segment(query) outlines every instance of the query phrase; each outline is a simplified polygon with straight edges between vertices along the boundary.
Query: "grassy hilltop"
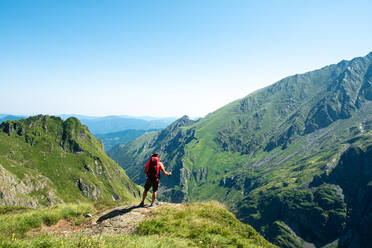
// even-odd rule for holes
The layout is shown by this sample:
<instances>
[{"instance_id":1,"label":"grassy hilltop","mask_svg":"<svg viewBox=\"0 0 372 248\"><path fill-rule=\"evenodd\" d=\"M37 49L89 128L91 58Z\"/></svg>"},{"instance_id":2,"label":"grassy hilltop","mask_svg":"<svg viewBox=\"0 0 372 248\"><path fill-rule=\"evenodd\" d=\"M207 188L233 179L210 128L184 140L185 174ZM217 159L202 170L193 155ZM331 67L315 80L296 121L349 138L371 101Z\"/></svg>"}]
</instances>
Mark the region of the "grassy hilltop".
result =
<instances>
[{"instance_id":1,"label":"grassy hilltop","mask_svg":"<svg viewBox=\"0 0 372 248\"><path fill-rule=\"evenodd\" d=\"M98 235L88 234L93 228L88 220L83 217L84 213L96 211L91 204L77 205L61 205L56 208L51 208L32 210L24 210L20 212L12 212L0 215L0 247L15 247L19 248L44 247L144 247L221 247L272 248L276 247L268 242L250 226L240 222L218 202L198 203L177 205L173 204L146 209L150 215L140 222L132 233L112 233L103 231ZM58 230L61 217L73 225L76 232L71 234L66 231L42 232L48 227L52 230ZM113 225L126 224L107 220L102 225ZM116 230L126 229L118 226Z\"/></svg>"},{"instance_id":2,"label":"grassy hilltop","mask_svg":"<svg viewBox=\"0 0 372 248\"><path fill-rule=\"evenodd\" d=\"M132 200L139 196L139 188L132 182L121 168L105 154L101 142L92 136L86 126L82 125L78 119L70 118L65 121L57 117L41 115L25 119L5 122L0 125L0 182L0 190L1 194L0 205L9 206L37 207L66 202Z\"/></svg>"}]
</instances>

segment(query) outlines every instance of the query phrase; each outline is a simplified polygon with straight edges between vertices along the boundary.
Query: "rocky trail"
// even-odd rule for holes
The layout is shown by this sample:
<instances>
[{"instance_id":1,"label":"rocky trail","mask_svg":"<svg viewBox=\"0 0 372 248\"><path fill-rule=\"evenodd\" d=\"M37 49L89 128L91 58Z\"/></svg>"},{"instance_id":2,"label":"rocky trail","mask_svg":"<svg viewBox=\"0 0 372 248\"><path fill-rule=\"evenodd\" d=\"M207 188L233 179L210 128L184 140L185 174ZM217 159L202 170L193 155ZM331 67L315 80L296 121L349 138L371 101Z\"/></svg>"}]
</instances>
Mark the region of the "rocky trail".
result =
<instances>
[{"instance_id":1,"label":"rocky trail","mask_svg":"<svg viewBox=\"0 0 372 248\"><path fill-rule=\"evenodd\" d=\"M106 210L94 216L80 225L77 225L64 219L51 226L43 225L39 232L46 233L51 233L65 235L65 236L75 234L84 234L90 236L98 236L106 234L130 234L135 232L140 222L151 216L154 209L162 206L177 205L170 203L160 202L156 206L150 207L149 203L143 207L139 207L135 205L128 206L122 206ZM35 234L38 232L32 232L28 234Z\"/></svg>"}]
</instances>

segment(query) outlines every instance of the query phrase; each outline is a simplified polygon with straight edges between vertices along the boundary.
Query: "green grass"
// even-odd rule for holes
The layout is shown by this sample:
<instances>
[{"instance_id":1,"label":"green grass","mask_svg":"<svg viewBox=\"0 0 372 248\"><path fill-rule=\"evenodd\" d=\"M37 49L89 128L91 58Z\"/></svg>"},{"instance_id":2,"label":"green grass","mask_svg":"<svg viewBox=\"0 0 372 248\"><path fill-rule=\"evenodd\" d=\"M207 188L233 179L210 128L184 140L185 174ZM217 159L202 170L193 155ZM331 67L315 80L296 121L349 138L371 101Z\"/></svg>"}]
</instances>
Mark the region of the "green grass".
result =
<instances>
[{"instance_id":1,"label":"green grass","mask_svg":"<svg viewBox=\"0 0 372 248\"><path fill-rule=\"evenodd\" d=\"M5 207L0 207L0 213L1 215L5 214L18 212L26 210L28 208L23 207L11 206L3 206Z\"/></svg>"},{"instance_id":2,"label":"green grass","mask_svg":"<svg viewBox=\"0 0 372 248\"><path fill-rule=\"evenodd\" d=\"M0 216L0 248L67 247L162 247L238 247L252 248L257 247L276 247L269 243L250 226L240 222L218 202L207 202L178 205L162 206L153 210L151 217L143 221L135 234L125 235L111 235L107 234L97 237L93 237L82 234L65 236L56 234L35 234L31 235L25 234L30 230L40 229L41 225L52 225L62 219L67 219L79 223L85 213L97 211L92 204L65 204L54 207L30 210L24 210L20 213L9 213Z\"/></svg>"},{"instance_id":3,"label":"green grass","mask_svg":"<svg viewBox=\"0 0 372 248\"><path fill-rule=\"evenodd\" d=\"M189 240L197 247L274 247L265 240L251 227L240 222L230 213L226 209L223 205L215 201L204 203L193 203L182 205L175 207L163 207L156 210L151 220L148 220L141 223L138 230L139 234L148 235L156 235L172 237Z\"/></svg>"},{"instance_id":4,"label":"green grass","mask_svg":"<svg viewBox=\"0 0 372 248\"><path fill-rule=\"evenodd\" d=\"M160 248L189 247L196 248L200 246L194 246L193 243L187 240L170 237L164 237L152 235L151 236L133 235L105 235L98 237L90 237L86 235L80 235L72 236L67 238L54 235L42 235L29 239L18 239L14 237L6 240L0 241L0 248L47 248L51 247L56 248L110 248L114 247L147 248Z\"/></svg>"},{"instance_id":5,"label":"green grass","mask_svg":"<svg viewBox=\"0 0 372 248\"><path fill-rule=\"evenodd\" d=\"M11 236L16 237L24 237L26 233L32 229L40 229L42 224L50 226L56 223L62 219L82 221L78 219L84 218L85 213L92 213L95 211L92 203L82 203L78 204L67 204L57 205L52 207L35 209L25 209L20 212L12 212L0 215L0 237L7 237Z\"/></svg>"}]
</instances>

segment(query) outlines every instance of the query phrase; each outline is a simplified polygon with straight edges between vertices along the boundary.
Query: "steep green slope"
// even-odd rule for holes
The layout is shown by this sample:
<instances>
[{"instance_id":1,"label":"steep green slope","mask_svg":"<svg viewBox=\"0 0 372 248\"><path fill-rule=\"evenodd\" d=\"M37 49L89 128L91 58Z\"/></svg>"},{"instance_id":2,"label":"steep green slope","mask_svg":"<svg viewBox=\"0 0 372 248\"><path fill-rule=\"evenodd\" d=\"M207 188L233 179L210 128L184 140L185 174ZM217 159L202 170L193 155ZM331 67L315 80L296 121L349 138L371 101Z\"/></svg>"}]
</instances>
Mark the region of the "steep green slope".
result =
<instances>
[{"instance_id":1,"label":"steep green slope","mask_svg":"<svg viewBox=\"0 0 372 248\"><path fill-rule=\"evenodd\" d=\"M346 247L352 242L356 242L363 247L364 241L353 239L349 233L361 233L352 227L353 217L349 214L354 205L349 202L343 192L345 185L338 183L331 184L327 182L314 184L314 180L325 173L330 173L339 165L338 161L351 144L366 148L371 139L372 121L372 52L366 56L328 66L318 70L299 75L288 77L272 85L227 105L195 123L187 121L183 118L161 132L141 137L129 144L118 147L110 153L137 183L143 183L142 167L151 152L158 151L166 167L173 170L173 177L162 179L162 190L166 199L173 201L208 199L215 199L225 202L242 220L250 223L270 240L284 247L299 247L310 242L318 248L330 243Z\"/></svg>"},{"instance_id":2,"label":"steep green slope","mask_svg":"<svg viewBox=\"0 0 372 248\"><path fill-rule=\"evenodd\" d=\"M65 121L57 117L40 115L26 119L14 121L6 121L0 125L0 205L23 206L29 206L34 207L42 205L49 205L64 202L72 202L94 200L128 200L133 199L139 195L139 188L130 180L122 169L104 153L101 142L92 136L86 127L81 124L76 118L70 118Z\"/></svg>"}]
</instances>

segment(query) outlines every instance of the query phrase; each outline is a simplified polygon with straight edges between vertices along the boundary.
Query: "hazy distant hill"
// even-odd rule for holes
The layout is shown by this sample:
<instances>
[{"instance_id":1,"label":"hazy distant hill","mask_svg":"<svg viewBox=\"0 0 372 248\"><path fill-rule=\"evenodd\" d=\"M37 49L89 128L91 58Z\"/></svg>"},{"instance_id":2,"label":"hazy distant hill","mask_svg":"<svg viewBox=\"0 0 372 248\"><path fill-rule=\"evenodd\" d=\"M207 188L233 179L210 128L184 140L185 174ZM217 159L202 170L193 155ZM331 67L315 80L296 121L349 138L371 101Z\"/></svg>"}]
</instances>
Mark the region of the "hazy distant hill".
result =
<instances>
[{"instance_id":1,"label":"hazy distant hill","mask_svg":"<svg viewBox=\"0 0 372 248\"><path fill-rule=\"evenodd\" d=\"M64 121L59 117L39 115L25 119L5 122L0 125L0 205L11 206L24 206L33 207L56 204L62 202L94 201L99 200L120 200L132 199L139 196L140 192L136 185L131 181L120 167L106 155L101 142L91 135L87 128L77 119L72 117Z\"/></svg>"},{"instance_id":2,"label":"hazy distant hill","mask_svg":"<svg viewBox=\"0 0 372 248\"><path fill-rule=\"evenodd\" d=\"M321 247L332 243L333 247L369 247L372 242L372 62L372 52L366 56L324 67L318 70L285 78L272 85L231 103L196 122L184 117L159 132L147 133L126 145L117 146L110 151L110 156L119 162L135 182L144 183L143 166L152 152L158 151L167 169L173 170L173 176L162 178L161 195L172 201L215 199L225 202L243 221L251 224L269 240L283 247Z\"/></svg>"},{"instance_id":3,"label":"hazy distant hill","mask_svg":"<svg viewBox=\"0 0 372 248\"><path fill-rule=\"evenodd\" d=\"M156 131L156 129L145 130L141 130L129 129L123 131L111 133L101 134L96 134L95 136L103 142L105 151L109 151L110 150L115 146L119 144L125 144L135 139L140 136L146 132Z\"/></svg>"},{"instance_id":4,"label":"hazy distant hill","mask_svg":"<svg viewBox=\"0 0 372 248\"><path fill-rule=\"evenodd\" d=\"M63 114L58 116L64 120L68 119L70 117L74 117L80 120L83 124L87 126L92 133L93 134L104 134L123 131L128 129L141 130L161 129L165 127L177 119L178 118L172 117L161 118L144 116L142 117L120 116L110 116L98 117L82 115L70 114ZM23 118L27 118L27 116L23 116L4 114L0 114L0 123L7 120L18 120Z\"/></svg>"},{"instance_id":5,"label":"hazy distant hill","mask_svg":"<svg viewBox=\"0 0 372 248\"><path fill-rule=\"evenodd\" d=\"M88 126L89 129L94 135L99 134L104 134L122 131L130 129L140 130L159 129L165 128L168 125L173 122L177 118L157 118L143 117L147 119L142 119L136 117L116 116L94 117L85 116L81 115L75 115L75 117L79 119L83 124ZM65 118L72 115L62 115L61 118Z\"/></svg>"},{"instance_id":6,"label":"hazy distant hill","mask_svg":"<svg viewBox=\"0 0 372 248\"><path fill-rule=\"evenodd\" d=\"M27 118L24 116L12 115L4 114L0 114L0 124L5 121L8 120L20 120L18 119Z\"/></svg>"}]
</instances>

